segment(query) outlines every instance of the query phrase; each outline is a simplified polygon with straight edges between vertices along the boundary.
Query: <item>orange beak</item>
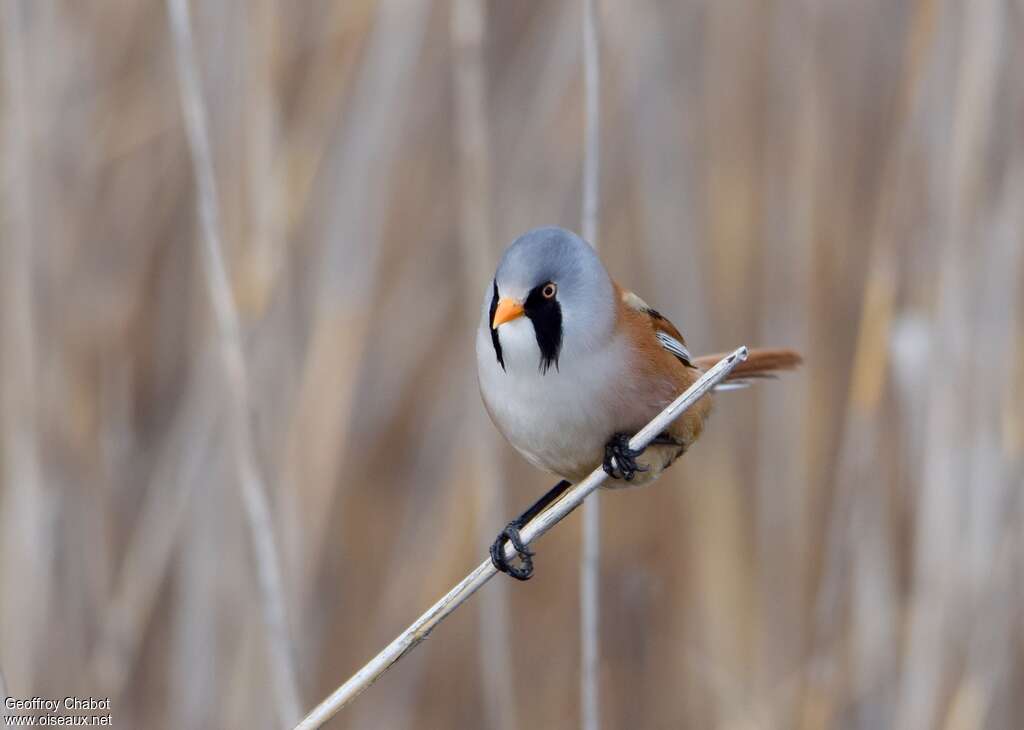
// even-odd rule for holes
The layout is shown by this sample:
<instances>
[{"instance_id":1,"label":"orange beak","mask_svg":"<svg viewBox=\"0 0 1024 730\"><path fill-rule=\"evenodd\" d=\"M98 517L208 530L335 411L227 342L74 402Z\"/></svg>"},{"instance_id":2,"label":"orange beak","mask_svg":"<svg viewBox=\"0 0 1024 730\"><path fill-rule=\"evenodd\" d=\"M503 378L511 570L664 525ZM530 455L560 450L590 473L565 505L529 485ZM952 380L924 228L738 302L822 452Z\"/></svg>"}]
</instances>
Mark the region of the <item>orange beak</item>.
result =
<instances>
[{"instance_id":1,"label":"orange beak","mask_svg":"<svg viewBox=\"0 0 1024 730\"><path fill-rule=\"evenodd\" d=\"M495 311L492 323L492 329L497 329L500 325L518 318L524 314L524 309L522 303L513 299L503 297L499 301Z\"/></svg>"}]
</instances>

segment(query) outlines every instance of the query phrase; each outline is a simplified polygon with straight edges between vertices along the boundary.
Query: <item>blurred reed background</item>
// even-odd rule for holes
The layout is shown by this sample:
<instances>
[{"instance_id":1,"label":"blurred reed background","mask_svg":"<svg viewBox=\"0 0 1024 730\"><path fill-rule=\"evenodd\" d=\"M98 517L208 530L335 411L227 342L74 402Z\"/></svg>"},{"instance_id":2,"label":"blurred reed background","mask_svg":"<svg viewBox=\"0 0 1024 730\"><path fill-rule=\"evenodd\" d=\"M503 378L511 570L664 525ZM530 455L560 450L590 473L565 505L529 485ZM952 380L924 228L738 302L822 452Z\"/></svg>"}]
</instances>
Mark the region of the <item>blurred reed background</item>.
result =
<instances>
[{"instance_id":1,"label":"blurred reed background","mask_svg":"<svg viewBox=\"0 0 1024 730\"><path fill-rule=\"evenodd\" d=\"M191 59L183 59L163 2L1 0L0 350L2 441L0 500L0 669L12 696L110 695L117 728L278 728L321 699L479 561L495 531L550 484L497 437L476 396L473 339L482 294L502 246L541 223L578 229L583 119L579 2L193 1ZM606 728L1018 728L1024 725L1024 75L1024 5L1018 0L605 2L602 14L601 252L614 275L672 318L698 353L766 343L801 348L807 363L800 373L721 399L702 442L653 488L602 496L602 712ZM578 725L578 515L542 541L532 582L495 581L334 721L333 728L570 728ZM182 101L182 61L198 68L225 277L216 291ZM269 602L261 572L267 548L279 557L283 586ZM237 305L240 355L215 313L216 299ZM286 614L287 634L268 635L276 601ZM274 529L260 529L260 499Z\"/></svg>"}]
</instances>

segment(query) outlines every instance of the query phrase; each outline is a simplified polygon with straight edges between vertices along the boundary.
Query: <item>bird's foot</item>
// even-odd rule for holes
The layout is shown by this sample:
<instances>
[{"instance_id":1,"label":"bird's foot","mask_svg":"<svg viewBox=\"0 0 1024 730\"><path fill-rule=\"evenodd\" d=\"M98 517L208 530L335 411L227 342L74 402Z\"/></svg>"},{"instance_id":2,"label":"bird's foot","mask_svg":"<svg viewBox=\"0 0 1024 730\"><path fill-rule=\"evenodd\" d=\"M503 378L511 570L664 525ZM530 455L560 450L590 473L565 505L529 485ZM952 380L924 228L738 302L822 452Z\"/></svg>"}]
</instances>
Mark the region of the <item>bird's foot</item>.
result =
<instances>
[{"instance_id":1,"label":"bird's foot","mask_svg":"<svg viewBox=\"0 0 1024 730\"><path fill-rule=\"evenodd\" d=\"M637 450L629 448L629 435L622 433L616 433L608 442L605 447L605 455L603 463L603 467L606 473L613 478L632 482L637 473L648 471L649 467L639 465L635 458L643 453L643 449Z\"/></svg>"},{"instance_id":2,"label":"bird's foot","mask_svg":"<svg viewBox=\"0 0 1024 730\"><path fill-rule=\"evenodd\" d=\"M518 517L507 525L490 547L491 560L496 569L520 581L528 580L533 574L533 552L528 550L519 532L538 515L559 499L572 486L568 480L561 480L536 501ZM505 556L505 543L511 543L521 563L518 567L510 564Z\"/></svg>"},{"instance_id":3,"label":"bird's foot","mask_svg":"<svg viewBox=\"0 0 1024 730\"><path fill-rule=\"evenodd\" d=\"M521 581L529 580L533 573L533 552L528 549L521 539L520 530L523 525L519 520L513 520L499 534L490 547L490 554L492 563L497 570ZM505 554L505 543L511 543L517 554L521 564L520 566L514 565L507 560Z\"/></svg>"}]
</instances>

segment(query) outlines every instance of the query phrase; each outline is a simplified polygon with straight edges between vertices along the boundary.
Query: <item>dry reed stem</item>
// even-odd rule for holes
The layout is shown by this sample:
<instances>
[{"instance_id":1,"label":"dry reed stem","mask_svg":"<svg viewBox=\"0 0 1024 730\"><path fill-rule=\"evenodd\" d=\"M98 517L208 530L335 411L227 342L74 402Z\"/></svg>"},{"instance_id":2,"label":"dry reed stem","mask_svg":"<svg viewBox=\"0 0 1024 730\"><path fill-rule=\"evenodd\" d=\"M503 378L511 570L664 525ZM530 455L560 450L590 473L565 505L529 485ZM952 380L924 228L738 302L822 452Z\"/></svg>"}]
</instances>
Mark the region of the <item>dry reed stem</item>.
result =
<instances>
[{"instance_id":1,"label":"dry reed stem","mask_svg":"<svg viewBox=\"0 0 1024 730\"><path fill-rule=\"evenodd\" d=\"M756 300L759 311L757 330L759 342L783 342L810 357L814 344L810 335L815 227L822 197L814 179L821 166L822 113L824 106L817 70L820 52L821 11L815 2L799 2L776 7L766 19L765 49L767 105L764 130L771 144L765 145L756 193L761 229L751 255L757 257L761 282ZM791 689L800 681L803 652L803 610L810 573L806 556L813 527L808 488L810 467L805 446L809 412L811 378L802 377L785 388L757 388L755 398L757 441L750 508L754 517L755 620L761 629L753 643L753 690L742 694L755 710L755 717L771 717L766 727L793 726L799 693ZM795 34L805 42L792 43Z\"/></svg>"},{"instance_id":2,"label":"dry reed stem","mask_svg":"<svg viewBox=\"0 0 1024 730\"><path fill-rule=\"evenodd\" d=\"M906 33L908 38L899 83L894 128L879 176L879 199L868 240L866 285L859 314L854 361L841 430L835 480L836 497L826 519L829 526L825 538L823 579L815 597L813 628L810 639L812 657L810 679L816 690L825 694L834 689L842 657L837 648L841 605L848 600L853 607L855 623L865 611L864 599L850 600L851 582L855 578L860 586L868 576L879 593L889 589L883 566L876 566L878 574L867 576L862 568L851 578L854 553L891 549L884 532L872 530L872 539L852 541L854 520L863 523L869 514L882 508L878 496L861 486L880 482L874 450L878 424L885 416L881 409L889 358L889 341L897 272L897 242L907 214L904 206L912 176L908 159L914 137L920 134L925 82L936 66L935 49L937 43L934 13L931 0L916 2ZM870 641L875 649L886 650L885 638L870 637L891 629L875 617L872 631L857 631L861 655L879 655L864 646ZM859 665L854 669L864 677L865 668ZM876 673L883 670L877 665L866 671ZM873 544L879 540L886 541L882 546Z\"/></svg>"},{"instance_id":3,"label":"dry reed stem","mask_svg":"<svg viewBox=\"0 0 1024 730\"><path fill-rule=\"evenodd\" d=\"M450 615L498 572L488 558L461 581L368 663L316 707L296 726L295 730L312 730L321 726L353 699L372 684L392 666L425 639L436 626ZM740 347L719 361L634 436L629 441L630 449L643 449L671 423L727 376L735 366L747 358L747 347ZM522 530L522 541L528 545L547 532L576 508L607 479L607 475L602 467L597 467L586 479L575 485L555 504L539 515ZM515 550L507 544L506 555L511 560L515 555Z\"/></svg>"},{"instance_id":4,"label":"dry reed stem","mask_svg":"<svg viewBox=\"0 0 1024 730\"><path fill-rule=\"evenodd\" d=\"M201 252L207 288L214 312L231 413L229 424L232 440L232 454L242 490L243 502L255 554L259 591L267 635L273 689L280 718L286 724L299 715L300 703L297 677L289 636L280 563L266 485L256 463L248 407L248 376L243 351L241 325L228 278L221 240L217 193L203 101L191 29L188 0L167 0L186 133L193 164L201 230Z\"/></svg>"},{"instance_id":5,"label":"dry reed stem","mask_svg":"<svg viewBox=\"0 0 1024 730\"><path fill-rule=\"evenodd\" d=\"M581 727L585 730L600 730L600 594L600 571L601 525L600 494L596 494L583 505L582 524L582 551L580 567L580 632L581 654L580 689ZM582 24L585 100L581 216L581 231L584 239L597 249L598 241L600 182L600 58L599 25L595 0L584 0Z\"/></svg>"},{"instance_id":6,"label":"dry reed stem","mask_svg":"<svg viewBox=\"0 0 1024 730\"><path fill-rule=\"evenodd\" d=\"M915 535L913 570L914 593L908 613L906 650L895 724L902 728L929 728L938 725L944 705L943 688L949 684L952 673L950 665L955 649L952 637L960 638L963 630L958 614L966 609L960 550L963 539L951 540L962 528L962 512L969 503L958 486L970 483L971 453L962 446L970 431L950 413L972 413L980 395L956 385L970 381L976 371L971 361L970 318L974 303L967 284L977 256L965 247L978 209L972 203L973 192L979 188L989 147L997 90L997 63L1003 47L1004 7L998 0L986 0L962 6L963 16L947 27L958 32L961 45L949 119L950 141L945 175L936 186L937 201L942 201L942 239L938 248L937 297L932 322L941 338L942 368L931 368L927 378L931 393L925 428L925 458L920 503L920 517Z\"/></svg>"},{"instance_id":7,"label":"dry reed stem","mask_svg":"<svg viewBox=\"0 0 1024 730\"><path fill-rule=\"evenodd\" d=\"M201 382L190 385L186 401L182 404L166 444L157 457L142 509L136 521L110 597L105 608L98 641L88 662L88 674L95 678L102 692L118 701L131 674L160 590L170 567L176 547L181 540L188 506L200 482L200 470L207 459L216 423L215 394L208 367L200 367L196 378Z\"/></svg>"},{"instance_id":8,"label":"dry reed stem","mask_svg":"<svg viewBox=\"0 0 1024 730\"><path fill-rule=\"evenodd\" d=\"M38 648L50 609L54 541L51 533L54 502L44 482L40 464L39 393L40 339L37 335L35 271L37 236L35 224L33 130L37 120L33 118L33 94L23 38L26 34L28 6L18 0L1 3L3 90L6 96L0 193L0 224L4 239L0 244L0 291L5 295L0 306L0 332L4 337L0 355L0 399L2 483L6 486L0 502L0 555L6 590L0 590L0 645L6 665L22 692L34 686L40 654ZM8 583L26 566L30 572L16 590Z\"/></svg>"},{"instance_id":9,"label":"dry reed stem","mask_svg":"<svg viewBox=\"0 0 1024 730\"><path fill-rule=\"evenodd\" d=\"M480 287L491 277L493 241L490 138L487 119L487 85L484 46L486 23L486 7L483 0L456 0L452 9L451 28L456 119L456 145L458 157L459 207L459 237L464 263L465 291L470 302L464 304L464 332L474 332L479 314L475 297ZM509 586L504 582L481 597L479 609L480 640L478 652L486 726L498 730L510 730L518 725L507 601ZM467 411L461 444L468 446L474 454L477 528L481 541L491 538L505 511L504 484L498 463L495 436L475 396L477 384L470 377L465 384Z\"/></svg>"},{"instance_id":10,"label":"dry reed stem","mask_svg":"<svg viewBox=\"0 0 1024 730\"><path fill-rule=\"evenodd\" d=\"M338 524L330 519L332 502L344 499L352 483L339 478L348 455L338 445L352 442L353 426L364 418L354 412L362 357L374 334L372 309L366 304L383 283L379 261L384 245L389 183L407 123L405 102L414 91L415 69L423 49L430 5L426 3L407 4L402 0L382 0L374 5L373 19L345 105L345 132L324 149L317 195L324 210L312 224L325 245L310 276L316 289L312 327L303 364L286 466L286 483L305 485L300 494L304 553L294 565L299 574L300 606L315 608L315 576L339 538ZM328 77L335 72L329 67L322 70Z\"/></svg>"}]
</instances>

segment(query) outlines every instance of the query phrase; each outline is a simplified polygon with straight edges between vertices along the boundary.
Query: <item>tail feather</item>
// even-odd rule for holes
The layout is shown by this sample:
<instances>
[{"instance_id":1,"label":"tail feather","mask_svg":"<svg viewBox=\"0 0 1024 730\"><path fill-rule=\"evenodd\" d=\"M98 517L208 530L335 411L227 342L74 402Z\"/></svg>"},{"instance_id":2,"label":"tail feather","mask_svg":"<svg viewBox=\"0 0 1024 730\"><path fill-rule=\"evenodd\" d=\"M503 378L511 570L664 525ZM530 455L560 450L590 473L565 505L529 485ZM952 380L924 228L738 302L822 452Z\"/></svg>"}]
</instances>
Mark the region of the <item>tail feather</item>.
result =
<instances>
[{"instance_id":1,"label":"tail feather","mask_svg":"<svg viewBox=\"0 0 1024 730\"><path fill-rule=\"evenodd\" d=\"M778 372L796 369L803 361L801 355L792 349L750 349L746 360L738 364L726 378L724 382L728 383L738 381L742 382L752 378L774 378ZM727 353L701 356L694 359L694 364L702 370L707 370L724 357Z\"/></svg>"}]
</instances>

